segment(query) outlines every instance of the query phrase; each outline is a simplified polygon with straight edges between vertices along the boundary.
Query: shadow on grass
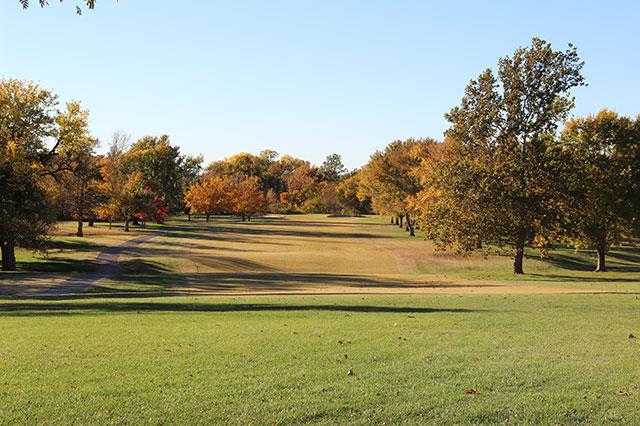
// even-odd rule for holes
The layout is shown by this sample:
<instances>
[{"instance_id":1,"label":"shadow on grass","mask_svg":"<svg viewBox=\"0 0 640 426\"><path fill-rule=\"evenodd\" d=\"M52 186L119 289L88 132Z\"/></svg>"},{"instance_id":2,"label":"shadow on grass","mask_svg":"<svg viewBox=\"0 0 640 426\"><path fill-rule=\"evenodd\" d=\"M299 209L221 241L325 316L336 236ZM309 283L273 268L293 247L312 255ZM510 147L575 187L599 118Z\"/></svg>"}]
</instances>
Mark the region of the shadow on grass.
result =
<instances>
[{"instance_id":1,"label":"shadow on grass","mask_svg":"<svg viewBox=\"0 0 640 426\"><path fill-rule=\"evenodd\" d=\"M599 273L593 272L592 276L557 274L541 273L543 274L535 273L528 273L523 276L526 277L532 277L536 281L545 281L556 282L560 281L569 282L594 283L640 283L640 277L632 277L628 278L622 277L613 277L606 274L608 273Z\"/></svg>"},{"instance_id":2,"label":"shadow on grass","mask_svg":"<svg viewBox=\"0 0 640 426\"><path fill-rule=\"evenodd\" d=\"M117 302L110 301L102 303L65 302L33 303L0 303L0 316L29 316L52 315L72 315L92 313L131 313L154 312L203 312L207 313L234 312L278 312L301 311L338 312L363 313L462 313L479 312L474 310L459 308L438 308L386 306L323 304L254 304L210 303L177 303L155 302Z\"/></svg>"},{"instance_id":3,"label":"shadow on grass","mask_svg":"<svg viewBox=\"0 0 640 426\"><path fill-rule=\"evenodd\" d=\"M81 240L67 240L57 239L47 241L46 246L47 250L54 251L62 251L85 252L96 252L104 250L111 246L106 245L97 243L93 241L87 239Z\"/></svg>"},{"instance_id":4,"label":"shadow on grass","mask_svg":"<svg viewBox=\"0 0 640 426\"><path fill-rule=\"evenodd\" d=\"M567 251L557 252L550 253L550 257L540 260L543 262L561 269L577 271L594 271L596 257L594 252L571 252ZM607 269L611 272L640 272L640 252L634 248L625 248L624 251L620 250L612 250L607 255ZM567 279L572 278L585 281L607 281L606 274L601 274L596 277L591 278L575 277L566 277Z\"/></svg>"},{"instance_id":5,"label":"shadow on grass","mask_svg":"<svg viewBox=\"0 0 640 426\"><path fill-rule=\"evenodd\" d=\"M197 225L185 226L167 224L157 228L168 237L198 239L229 240L237 241L237 235L252 236L272 236L314 238L335 238L358 239L372 239L385 238L384 236L371 233L361 232L336 232L308 229L282 229L272 228L265 226L271 224L276 226L283 225L293 225L291 221L281 221L275 220L269 223L253 222L239 222L235 223L229 220L215 220L208 223L201 223ZM309 228L319 227L313 222L307 222L301 221L295 224L301 227L306 226Z\"/></svg>"},{"instance_id":6,"label":"shadow on grass","mask_svg":"<svg viewBox=\"0 0 640 426\"><path fill-rule=\"evenodd\" d=\"M37 258L32 261L22 262L17 262L17 271L6 272L0 273L0 278L4 277L14 279L26 274L35 272L44 273L60 273L83 272L94 272L97 268L97 262L93 259L76 259L66 258L62 259L56 258Z\"/></svg>"},{"instance_id":7,"label":"shadow on grass","mask_svg":"<svg viewBox=\"0 0 640 426\"><path fill-rule=\"evenodd\" d=\"M123 274L161 274L169 272L169 270L167 267L156 262L150 261L143 259L126 259L118 262L118 266Z\"/></svg>"},{"instance_id":8,"label":"shadow on grass","mask_svg":"<svg viewBox=\"0 0 640 426\"><path fill-rule=\"evenodd\" d=\"M242 292L248 293L257 292L289 293L293 292L325 290L330 291L332 286L357 290L365 288L404 289L437 288L479 288L496 287L497 285L480 283L458 284L443 282L408 281L381 277L323 273L292 273L273 271L236 271L181 274L177 273L139 274L120 274L112 280L129 286L129 290L120 288L114 289L102 286L94 286L94 291L99 294L107 294L111 292L120 294L124 292L137 293L142 295L152 293L156 294L160 288L160 296L164 290L169 296L176 292L191 292L195 294Z\"/></svg>"}]
</instances>

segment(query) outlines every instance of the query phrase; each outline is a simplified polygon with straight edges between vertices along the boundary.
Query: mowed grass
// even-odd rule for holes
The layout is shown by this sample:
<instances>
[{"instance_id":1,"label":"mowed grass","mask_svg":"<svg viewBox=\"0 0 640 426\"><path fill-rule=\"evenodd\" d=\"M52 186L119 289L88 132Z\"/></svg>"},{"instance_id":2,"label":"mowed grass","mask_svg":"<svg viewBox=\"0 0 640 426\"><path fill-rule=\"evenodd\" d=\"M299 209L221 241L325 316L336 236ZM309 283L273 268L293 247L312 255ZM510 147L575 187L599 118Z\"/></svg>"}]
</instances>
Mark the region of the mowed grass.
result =
<instances>
[{"instance_id":1,"label":"mowed grass","mask_svg":"<svg viewBox=\"0 0 640 426\"><path fill-rule=\"evenodd\" d=\"M110 227L106 224L98 224L92 228L85 224L84 231L84 237L75 237L77 222L59 222L54 229L46 244L46 252L37 252L20 248L16 248L17 271L0 271L0 295L13 295L18 292L25 293L33 293L50 286L54 286L69 278L81 274L97 271L96 258L100 252L110 247L118 245L129 239L148 231L144 229L134 229L127 233L119 226Z\"/></svg>"},{"instance_id":2,"label":"mowed grass","mask_svg":"<svg viewBox=\"0 0 640 426\"><path fill-rule=\"evenodd\" d=\"M209 223L176 219L156 228L161 234L153 240L123 254L123 273L114 279L103 281L94 291L99 292L125 291L144 292L164 292L168 291L212 293L351 292L375 291L392 293L424 291L503 292L507 286L518 292L563 291L623 290L640 282L640 247L613 248L608 257L610 272L603 274L593 273L594 252L561 248L550 250L548 259L541 259L536 250L529 250L525 264L526 276L513 276L511 257L477 253L467 256L438 252L431 243L420 237L409 238L406 232L378 217L328 218L324 215L268 216L249 222L240 222L237 218L217 217Z\"/></svg>"},{"instance_id":3,"label":"mowed grass","mask_svg":"<svg viewBox=\"0 0 640 426\"><path fill-rule=\"evenodd\" d=\"M474 255L463 257L439 254L427 240L407 238L406 233L376 217L338 218L309 215L261 218L248 224L226 217L207 222L177 219L128 234L102 225L89 229L87 238L72 237L73 223L61 223L47 258L25 251L19 252L20 272L0 274L0 324L0 424L136 423L342 424L449 423L640 423L640 254L635 247L614 248L610 257L611 273L590 273L593 253L556 248L545 261L531 250L525 264L527 276L512 277L509 257ZM157 232L156 238L121 253L121 273L100 281L82 297L54 300L17 297L21 289L52 285L74 274L92 273L97 253L143 232Z\"/></svg>"},{"instance_id":4,"label":"mowed grass","mask_svg":"<svg viewBox=\"0 0 640 426\"><path fill-rule=\"evenodd\" d=\"M640 302L637 294L488 295L419 295L264 296L260 297L182 297L0 302L0 424L130 423L234 423L238 424L336 423L579 423L640 423L640 343L629 334L640 335Z\"/></svg>"},{"instance_id":5,"label":"mowed grass","mask_svg":"<svg viewBox=\"0 0 640 426\"><path fill-rule=\"evenodd\" d=\"M536 250L529 250L525 264L526 276L512 275L511 257L479 253L466 256L438 252L431 243L420 237L408 238L407 233L380 217L330 218L323 215L264 216L251 222L241 222L237 218L217 217L208 223L201 219L189 222L184 218L176 218L162 225L152 225L126 233L117 225L111 229L105 224L85 228L87 236L83 238L74 237L75 223L61 222L56 233L51 239L47 256L20 249L18 253L19 271L14 273L0 273L0 294L16 294L26 287L37 289L44 285L52 286L71 276L97 270L95 259L100 251L143 233L158 234L154 239L123 251L120 256L121 273L110 279L103 279L91 290L95 293L181 294L200 293L273 293L448 292L472 292L623 291L640 283L640 247L613 247L608 257L610 271L605 274L593 273L594 252L561 248L551 249L547 259L541 259Z\"/></svg>"}]
</instances>

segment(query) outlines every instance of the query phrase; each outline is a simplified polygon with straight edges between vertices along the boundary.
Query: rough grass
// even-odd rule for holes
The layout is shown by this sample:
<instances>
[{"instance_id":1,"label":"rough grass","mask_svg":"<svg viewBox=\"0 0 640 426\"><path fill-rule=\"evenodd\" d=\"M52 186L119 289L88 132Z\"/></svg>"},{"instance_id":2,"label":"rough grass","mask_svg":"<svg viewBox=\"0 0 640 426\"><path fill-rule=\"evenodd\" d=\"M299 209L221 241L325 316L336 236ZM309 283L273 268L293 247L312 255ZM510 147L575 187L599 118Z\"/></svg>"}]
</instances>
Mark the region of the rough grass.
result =
<instances>
[{"instance_id":1,"label":"rough grass","mask_svg":"<svg viewBox=\"0 0 640 426\"><path fill-rule=\"evenodd\" d=\"M219 217L208 223L177 218L163 225L154 225L125 234L119 226L109 229L104 223L93 228L85 227L86 238L74 237L75 223L61 223L51 242L47 257L22 250L18 253L20 271L16 273L0 273L0 294L14 294L21 288L55 284L72 275L95 270L94 259L101 250L144 232L157 232L159 236L148 242L124 251L120 257L122 272L114 278L100 281L93 290L96 294L130 292L151 294L164 293L290 293L435 292L530 293L576 291L623 291L640 282L640 247L614 248L608 256L610 273L592 273L594 252L559 248L551 250L547 259L542 259L531 249L525 262L526 276L512 275L510 256L475 254L463 257L435 251L431 243L418 237L412 239L402 230L378 217L328 217L321 215L267 216L250 222L242 222L235 218Z\"/></svg>"},{"instance_id":2,"label":"rough grass","mask_svg":"<svg viewBox=\"0 0 640 426\"><path fill-rule=\"evenodd\" d=\"M268 217L245 223L233 218L216 218L212 222L175 220L157 228L164 234L123 255L124 271L117 279L105 282L95 291L175 291L264 293L269 292L351 292L375 291L386 292L463 291L497 292L583 291L625 289L625 284L640 282L640 248L613 249L609 257L610 272L601 275L591 272L594 254L588 251L576 252L571 249L552 249L547 259L542 259L531 249L525 262L526 276L513 276L510 257L478 254L463 257L436 251L431 243L419 237L410 239L405 232L377 217L345 218L330 218L320 215L301 215L284 217Z\"/></svg>"},{"instance_id":3,"label":"rough grass","mask_svg":"<svg viewBox=\"0 0 640 426\"><path fill-rule=\"evenodd\" d=\"M212 297L183 297L0 302L0 384L0 423L62 423L236 423L245 424L326 423L544 423L640 423L640 362L640 343L629 334L640 335L640 302L637 294L545 295L430 295L411 295Z\"/></svg>"}]
</instances>

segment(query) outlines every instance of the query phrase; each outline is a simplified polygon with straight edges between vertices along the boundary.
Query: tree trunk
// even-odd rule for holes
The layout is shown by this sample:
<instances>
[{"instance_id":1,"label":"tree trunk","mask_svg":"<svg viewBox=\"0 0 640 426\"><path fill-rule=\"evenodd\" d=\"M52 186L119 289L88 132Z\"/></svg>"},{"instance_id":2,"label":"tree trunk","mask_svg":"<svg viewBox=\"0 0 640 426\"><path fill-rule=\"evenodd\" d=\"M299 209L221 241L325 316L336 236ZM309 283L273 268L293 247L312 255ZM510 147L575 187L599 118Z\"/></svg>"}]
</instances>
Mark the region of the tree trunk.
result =
<instances>
[{"instance_id":1,"label":"tree trunk","mask_svg":"<svg viewBox=\"0 0 640 426\"><path fill-rule=\"evenodd\" d=\"M604 241L600 241L598 244L596 249L597 253L597 263L596 267L595 272L606 272L606 244Z\"/></svg>"},{"instance_id":2,"label":"tree trunk","mask_svg":"<svg viewBox=\"0 0 640 426\"><path fill-rule=\"evenodd\" d=\"M90 227L94 227L94 223L95 221L92 217L90 220L89 218L88 225Z\"/></svg>"},{"instance_id":3,"label":"tree trunk","mask_svg":"<svg viewBox=\"0 0 640 426\"><path fill-rule=\"evenodd\" d=\"M76 236L81 237L83 237L83 222L82 220L78 220L77 225L77 229Z\"/></svg>"},{"instance_id":4,"label":"tree trunk","mask_svg":"<svg viewBox=\"0 0 640 426\"><path fill-rule=\"evenodd\" d=\"M524 274L523 268L524 246L524 241L522 240L516 243L514 261L513 266L513 270L514 274Z\"/></svg>"},{"instance_id":5,"label":"tree trunk","mask_svg":"<svg viewBox=\"0 0 640 426\"><path fill-rule=\"evenodd\" d=\"M129 220L128 216L125 220L124 230L125 232L129 232L130 228L129 230Z\"/></svg>"},{"instance_id":6,"label":"tree trunk","mask_svg":"<svg viewBox=\"0 0 640 426\"><path fill-rule=\"evenodd\" d=\"M395 219L392 215L391 219L391 223L393 226L394 222L394 218Z\"/></svg>"},{"instance_id":7,"label":"tree trunk","mask_svg":"<svg viewBox=\"0 0 640 426\"><path fill-rule=\"evenodd\" d=\"M210 218L210 214L206 214L206 222L209 222Z\"/></svg>"},{"instance_id":8,"label":"tree trunk","mask_svg":"<svg viewBox=\"0 0 640 426\"><path fill-rule=\"evenodd\" d=\"M188 221L191 221L191 214L189 213L187 214L188 218Z\"/></svg>"},{"instance_id":9,"label":"tree trunk","mask_svg":"<svg viewBox=\"0 0 640 426\"><path fill-rule=\"evenodd\" d=\"M407 214L406 217L406 229L409 233L409 236L413 237L415 236L414 223L411 218L409 214Z\"/></svg>"},{"instance_id":10,"label":"tree trunk","mask_svg":"<svg viewBox=\"0 0 640 426\"><path fill-rule=\"evenodd\" d=\"M2 260L2 270L9 271L16 271L15 244L11 241L4 241L0 243L0 248Z\"/></svg>"},{"instance_id":11,"label":"tree trunk","mask_svg":"<svg viewBox=\"0 0 640 426\"><path fill-rule=\"evenodd\" d=\"M401 229L403 226L403 216L401 216L403 215L399 216L398 225Z\"/></svg>"}]
</instances>

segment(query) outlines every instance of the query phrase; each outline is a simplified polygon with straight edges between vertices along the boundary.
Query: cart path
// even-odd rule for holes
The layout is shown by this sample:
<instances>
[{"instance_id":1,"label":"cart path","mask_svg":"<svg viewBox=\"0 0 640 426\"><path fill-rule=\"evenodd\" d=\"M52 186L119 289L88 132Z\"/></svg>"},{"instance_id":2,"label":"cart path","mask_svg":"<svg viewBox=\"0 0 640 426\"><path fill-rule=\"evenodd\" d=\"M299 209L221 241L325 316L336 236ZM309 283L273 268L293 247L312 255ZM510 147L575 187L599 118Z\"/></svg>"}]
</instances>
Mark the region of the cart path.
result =
<instances>
[{"instance_id":1,"label":"cart path","mask_svg":"<svg viewBox=\"0 0 640 426\"><path fill-rule=\"evenodd\" d=\"M69 278L59 284L32 295L39 297L59 297L72 296L82 294L87 291L100 280L110 278L116 275L120 269L118 262L120 254L125 251L148 241L159 235L161 233L148 233L130 239L118 245L107 248L98 254L96 258L97 267L95 271L80 274Z\"/></svg>"}]
</instances>

